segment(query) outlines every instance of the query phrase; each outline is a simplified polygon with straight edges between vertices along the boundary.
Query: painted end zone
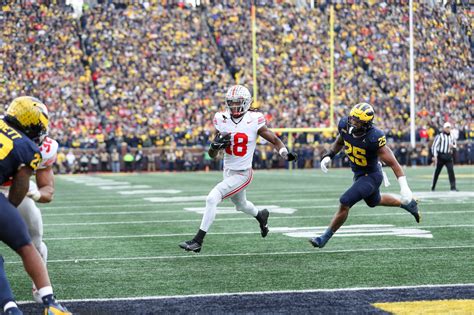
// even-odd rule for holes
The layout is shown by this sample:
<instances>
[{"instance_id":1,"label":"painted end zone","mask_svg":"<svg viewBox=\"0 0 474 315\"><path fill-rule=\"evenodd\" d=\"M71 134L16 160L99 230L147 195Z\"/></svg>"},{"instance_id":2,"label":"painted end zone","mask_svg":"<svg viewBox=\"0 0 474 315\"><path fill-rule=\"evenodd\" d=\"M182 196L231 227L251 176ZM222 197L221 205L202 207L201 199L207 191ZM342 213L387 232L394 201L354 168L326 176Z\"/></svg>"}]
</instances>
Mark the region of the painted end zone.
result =
<instances>
[{"instance_id":1,"label":"painted end zone","mask_svg":"<svg viewBox=\"0 0 474 315\"><path fill-rule=\"evenodd\" d=\"M265 314L300 313L323 314L348 313L365 314L387 314L384 310L374 307L373 304L387 303L400 302L454 300L474 300L474 284L457 284L455 285L443 285L402 287L362 288L322 290L285 291L277 292L254 292L180 296L168 296L105 299L71 300L62 302L71 311L76 314L160 314L167 313L222 314L248 313ZM25 314L38 314L41 310L41 305L22 302L21 307Z\"/></svg>"},{"instance_id":2,"label":"painted end zone","mask_svg":"<svg viewBox=\"0 0 474 315\"><path fill-rule=\"evenodd\" d=\"M388 312L398 315L437 314L474 314L474 300L465 299L467 300L450 300L428 301L401 302L383 303L376 303L372 305L376 307Z\"/></svg>"}]
</instances>

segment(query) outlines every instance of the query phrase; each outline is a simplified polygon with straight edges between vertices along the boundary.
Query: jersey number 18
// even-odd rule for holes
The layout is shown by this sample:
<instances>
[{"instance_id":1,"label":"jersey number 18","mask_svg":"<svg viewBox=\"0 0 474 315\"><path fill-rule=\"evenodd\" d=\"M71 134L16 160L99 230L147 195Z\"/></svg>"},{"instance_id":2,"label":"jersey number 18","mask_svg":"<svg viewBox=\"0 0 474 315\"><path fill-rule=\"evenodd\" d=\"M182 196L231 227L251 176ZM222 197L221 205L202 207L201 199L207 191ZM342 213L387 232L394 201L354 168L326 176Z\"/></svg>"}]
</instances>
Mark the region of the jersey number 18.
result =
<instances>
[{"instance_id":1,"label":"jersey number 18","mask_svg":"<svg viewBox=\"0 0 474 315\"><path fill-rule=\"evenodd\" d=\"M232 155L238 156L240 157L244 156L247 152L248 136L244 133L236 133L233 138L233 141L234 145L232 145L226 148L226 153Z\"/></svg>"}]
</instances>

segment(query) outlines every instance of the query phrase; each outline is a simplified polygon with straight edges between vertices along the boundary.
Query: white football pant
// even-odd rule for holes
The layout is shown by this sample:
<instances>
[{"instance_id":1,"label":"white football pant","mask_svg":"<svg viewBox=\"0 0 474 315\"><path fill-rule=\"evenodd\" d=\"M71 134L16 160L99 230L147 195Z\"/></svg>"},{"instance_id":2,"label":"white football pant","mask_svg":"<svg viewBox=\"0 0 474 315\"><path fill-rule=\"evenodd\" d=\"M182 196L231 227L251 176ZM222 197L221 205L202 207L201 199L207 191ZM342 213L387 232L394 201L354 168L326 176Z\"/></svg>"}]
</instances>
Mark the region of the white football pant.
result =
<instances>
[{"instance_id":1,"label":"white football pant","mask_svg":"<svg viewBox=\"0 0 474 315\"><path fill-rule=\"evenodd\" d=\"M207 232L215 218L217 209L217 206L222 200L230 197L235 206L237 211L242 211L254 217L256 217L258 213L258 209L251 202L246 199L246 193L245 189L251 182L253 178L253 170L251 168L241 171L237 171L226 169L223 173L223 180L213 188L206 198L206 207L201 224L200 229Z\"/></svg>"},{"instance_id":2,"label":"white football pant","mask_svg":"<svg viewBox=\"0 0 474 315\"><path fill-rule=\"evenodd\" d=\"M27 225L32 242L40 254L46 264L47 258L48 253L47 248L43 240L43 224L41 212L39 208L36 205L35 201L26 196L17 208L25 221ZM30 191L36 189L37 189L36 183L30 180Z\"/></svg>"}]
</instances>

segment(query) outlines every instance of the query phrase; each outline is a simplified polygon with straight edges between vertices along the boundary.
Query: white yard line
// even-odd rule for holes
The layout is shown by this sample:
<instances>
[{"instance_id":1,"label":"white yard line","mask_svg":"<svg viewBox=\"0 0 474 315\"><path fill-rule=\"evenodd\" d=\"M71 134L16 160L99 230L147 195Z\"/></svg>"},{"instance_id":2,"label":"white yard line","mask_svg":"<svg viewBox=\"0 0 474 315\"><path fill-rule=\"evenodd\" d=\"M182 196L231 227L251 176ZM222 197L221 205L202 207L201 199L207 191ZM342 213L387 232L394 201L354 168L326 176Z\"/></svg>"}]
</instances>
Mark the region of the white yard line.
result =
<instances>
[{"instance_id":1,"label":"white yard line","mask_svg":"<svg viewBox=\"0 0 474 315\"><path fill-rule=\"evenodd\" d=\"M41 215L44 217L57 217L80 216L88 216L111 215L125 215L148 214L177 213L183 214L192 212L181 210L149 210L147 211L121 211L99 212L95 212L57 213L46 213ZM397 213L359 213L351 214L351 217L360 217L371 216L375 217L382 216L390 216L407 215L403 212L401 213L395 212ZM422 211L422 215L427 214L455 214L470 213L474 212L474 210L455 210L451 211ZM296 207L297 210L302 209L324 208L331 209L337 209L333 206L308 206L306 207ZM333 216L333 214L329 215L320 215L316 217L324 217ZM242 212L234 211L236 212L231 214L242 214Z\"/></svg>"},{"instance_id":2,"label":"white yard line","mask_svg":"<svg viewBox=\"0 0 474 315\"><path fill-rule=\"evenodd\" d=\"M144 234L140 235L134 234L128 235L106 236L90 236L56 237L47 237L43 239L46 241L52 241L75 240L80 240L119 239L146 238L172 237L181 236L192 236L196 233L179 233L157 234ZM215 232L209 233L212 235L239 235L256 234L260 234L260 231L229 231L225 232ZM474 225L439 225L437 226L423 226L422 229L428 229L459 228L474 227ZM397 227L403 229L409 229L414 227ZM282 232L275 232L275 234L282 234ZM270 233L272 233L272 228L270 225ZM315 229L317 227L310 227Z\"/></svg>"},{"instance_id":3,"label":"white yard line","mask_svg":"<svg viewBox=\"0 0 474 315\"><path fill-rule=\"evenodd\" d=\"M474 245L465 245L463 246L439 246L417 247L403 247L395 248L391 247L385 248L367 248L351 249L329 250L317 250L299 251L277 252L240 253L220 254L201 254L189 253L181 255L146 256L138 257L115 257L93 258L81 258L48 260L48 264L57 263L70 263L108 261L136 261L159 260L189 259L216 257L238 257L283 256L324 254L351 253L398 251L440 250L455 249L467 249L474 248ZM5 262L5 264L22 264L22 261L12 261L10 262Z\"/></svg>"},{"instance_id":4,"label":"white yard line","mask_svg":"<svg viewBox=\"0 0 474 315\"><path fill-rule=\"evenodd\" d=\"M119 298L101 298L77 299L61 300L61 303L88 302L128 301L147 300L181 299L192 298L220 297L223 296L270 295L276 294L321 293L344 292L369 291L405 290L420 289L441 288L456 287L461 288L474 286L474 283L467 283L465 284L432 284L426 285L404 286L380 287L354 287L330 289L316 289L294 290L264 291L234 292L236 293L219 293L201 294L181 295L159 296L127 297ZM18 304L35 304L31 301L19 301Z\"/></svg>"},{"instance_id":5,"label":"white yard line","mask_svg":"<svg viewBox=\"0 0 474 315\"><path fill-rule=\"evenodd\" d=\"M105 205L96 205L98 204L84 205L84 201L77 200L68 202L56 203L50 206L41 207L42 210L67 209L98 208L120 208L143 207L150 207L160 205L172 206L183 205L202 205L204 201L169 202L152 202L146 201L142 198L136 199L125 199L120 203L108 203ZM319 203L325 201L329 203L327 206L311 206L315 208L322 207L338 207L338 198L312 199L263 199L248 197L248 199L258 203L281 203L294 202L290 206L297 208L297 204ZM433 200L425 203L428 205L456 205L467 204L472 205L474 201L466 201L462 200L445 202L441 202ZM73 202L81 203L83 205L74 205ZM117 199L110 196L110 200L114 201ZM420 206L424 205L423 200L420 201ZM130 203L124 204L124 202L129 202L132 201L135 203ZM141 201L142 203L137 203Z\"/></svg>"},{"instance_id":6,"label":"white yard line","mask_svg":"<svg viewBox=\"0 0 474 315\"><path fill-rule=\"evenodd\" d=\"M43 226L84 226L88 225L92 226L103 225L143 224L160 223L170 223L177 222L175 223L192 222L201 222L201 219L170 219L166 220L152 220L130 221L120 221L112 222L108 221L100 222L79 222L57 223L47 223ZM285 220L294 219L301 219L322 218L333 217L332 213L331 215L322 215L300 216L274 216L270 217L270 220L276 220L281 219ZM392 213L378 214L354 214L350 217L368 217L391 216L409 216L409 213L400 212L402 213ZM249 220L249 216L241 216L243 217L231 218L218 218L214 221L234 221ZM416 227L424 228L423 224ZM430 214L437 214L440 212L434 212ZM454 213L449 211L448 211L447 214ZM470 214L470 211L466 212Z\"/></svg>"}]
</instances>

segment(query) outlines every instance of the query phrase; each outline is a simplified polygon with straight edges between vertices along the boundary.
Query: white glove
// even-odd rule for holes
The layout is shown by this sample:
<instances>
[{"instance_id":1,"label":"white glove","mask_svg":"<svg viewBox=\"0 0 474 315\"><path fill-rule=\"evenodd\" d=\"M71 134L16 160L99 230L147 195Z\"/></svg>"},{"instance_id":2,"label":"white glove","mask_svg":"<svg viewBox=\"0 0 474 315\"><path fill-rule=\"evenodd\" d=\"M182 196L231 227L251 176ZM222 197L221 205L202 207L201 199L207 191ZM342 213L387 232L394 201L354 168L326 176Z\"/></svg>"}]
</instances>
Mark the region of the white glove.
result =
<instances>
[{"instance_id":1,"label":"white glove","mask_svg":"<svg viewBox=\"0 0 474 315\"><path fill-rule=\"evenodd\" d=\"M401 203L405 205L409 203L410 203L413 198L413 194L409 187L408 186L406 178L406 176L402 176L398 178L398 180L400 187Z\"/></svg>"},{"instance_id":2,"label":"white glove","mask_svg":"<svg viewBox=\"0 0 474 315\"><path fill-rule=\"evenodd\" d=\"M381 162L379 161L378 163L380 167L380 168L382 171L384 186L387 187L391 185L391 184L385 171L383 170L383 166Z\"/></svg>"},{"instance_id":3,"label":"white glove","mask_svg":"<svg viewBox=\"0 0 474 315\"><path fill-rule=\"evenodd\" d=\"M26 195L28 197L34 200L34 201L38 201L41 197L41 194L39 190L31 190L33 191L28 191Z\"/></svg>"},{"instance_id":4,"label":"white glove","mask_svg":"<svg viewBox=\"0 0 474 315\"><path fill-rule=\"evenodd\" d=\"M328 166L330 165L331 161L331 157L327 156L325 157L321 160L321 164L320 167L323 172L326 173L328 172Z\"/></svg>"}]
</instances>

